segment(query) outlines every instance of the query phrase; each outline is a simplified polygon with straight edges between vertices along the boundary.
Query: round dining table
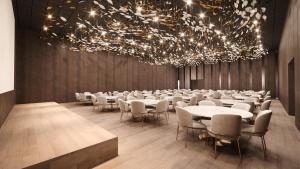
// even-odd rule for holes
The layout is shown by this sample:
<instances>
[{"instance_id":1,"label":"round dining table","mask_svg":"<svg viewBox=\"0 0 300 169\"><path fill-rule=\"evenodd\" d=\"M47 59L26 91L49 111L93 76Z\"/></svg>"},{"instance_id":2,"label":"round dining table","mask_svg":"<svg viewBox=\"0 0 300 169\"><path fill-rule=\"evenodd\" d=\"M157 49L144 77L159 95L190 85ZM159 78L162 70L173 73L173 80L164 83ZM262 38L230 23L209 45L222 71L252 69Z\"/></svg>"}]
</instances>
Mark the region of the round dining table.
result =
<instances>
[{"instance_id":1,"label":"round dining table","mask_svg":"<svg viewBox=\"0 0 300 169\"><path fill-rule=\"evenodd\" d=\"M189 101L192 97L190 96L180 96L178 97L182 97L183 100ZM174 96L166 96L164 99L168 100L170 103L172 101Z\"/></svg>"},{"instance_id":2,"label":"round dining table","mask_svg":"<svg viewBox=\"0 0 300 169\"><path fill-rule=\"evenodd\" d=\"M251 119L253 116L253 114L247 111L238 109L231 108L218 106L189 106L182 108L187 111L193 115L196 116L210 118L214 115L220 114L224 114L239 115L244 119Z\"/></svg>"},{"instance_id":3,"label":"round dining table","mask_svg":"<svg viewBox=\"0 0 300 169\"><path fill-rule=\"evenodd\" d=\"M147 106L156 106L159 101L160 101L162 100L148 99L135 99L133 100L129 100L125 101L128 103L126 104L131 104L132 101L138 101L142 102Z\"/></svg>"}]
</instances>

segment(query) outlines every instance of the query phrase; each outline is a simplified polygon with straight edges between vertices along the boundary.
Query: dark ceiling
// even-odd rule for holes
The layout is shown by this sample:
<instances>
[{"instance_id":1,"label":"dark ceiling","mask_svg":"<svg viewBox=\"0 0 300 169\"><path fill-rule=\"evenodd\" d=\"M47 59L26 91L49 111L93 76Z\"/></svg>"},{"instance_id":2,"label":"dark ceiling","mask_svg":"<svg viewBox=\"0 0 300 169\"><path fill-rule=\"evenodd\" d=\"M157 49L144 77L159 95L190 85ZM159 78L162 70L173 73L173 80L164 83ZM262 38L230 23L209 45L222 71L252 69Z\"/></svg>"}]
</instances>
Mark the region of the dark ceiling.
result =
<instances>
[{"instance_id":1,"label":"dark ceiling","mask_svg":"<svg viewBox=\"0 0 300 169\"><path fill-rule=\"evenodd\" d=\"M59 6L64 6L58 10L59 13L53 15L56 16L61 15L66 16L67 19L73 15L69 10L64 10L65 5L61 5L67 2L71 2L69 5L73 5L71 0L67 1L68 0L12 0L14 8L17 28L24 29L30 29L38 31L41 31L43 24L47 14L47 7L50 6L58 7ZM288 10L289 0L263 0L263 5L264 3L267 10L266 14L267 16L267 20L263 27L263 37L264 43L267 49L271 52L277 52L280 41L283 28Z\"/></svg>"}]
</instances>

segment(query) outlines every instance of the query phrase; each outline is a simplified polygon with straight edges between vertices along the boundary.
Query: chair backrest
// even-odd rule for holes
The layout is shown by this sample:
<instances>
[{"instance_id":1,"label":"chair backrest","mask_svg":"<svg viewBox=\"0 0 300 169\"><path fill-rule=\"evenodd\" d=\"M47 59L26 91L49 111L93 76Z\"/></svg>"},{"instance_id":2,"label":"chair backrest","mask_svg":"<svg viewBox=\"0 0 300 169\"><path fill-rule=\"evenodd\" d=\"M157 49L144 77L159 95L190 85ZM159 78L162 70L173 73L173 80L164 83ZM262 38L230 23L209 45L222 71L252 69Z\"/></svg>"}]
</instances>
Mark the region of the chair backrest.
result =
<instances>
[{"instance_id":1,"label":"chair backrest","mask_svg":"<svg viewBox=\"0 0 300 169\"><path fill-rule=\"evenodd\" d=\"M254 124L255 132L258 133L265 134L265 132L267 132L270 121L272 115L272 111L270 110L265 110L260 112L259 112L255 120Z\"/></svg>"},{"instance_id":2,"label":"chair backrest","mask_svg":"<svg viewBox=\"0 0 300 169\"><path fill-rule=\"evenodd\" d=\"M95 105L97 102L97 97L95 95L91 95L91 99L93 104Z\"/></svg>"},{"instance_id":3,"label":"chair backrest","mask_svg":"<svg viewBox=\"0 0 300 169\"><path fill-rule=\"evenodd\" d=\"M127 103L123 100L122 99L118 99L119 105L121 112L128 112L129 111L129 107Z\"/></svg>"},{"instance_id":4,"label":"chair backrest","mask_svg":"<svg viewBox=\"0 0 300 169\"><path fill-rule=\"evenodd\" d=\"M78 100L79 102L80 98L80 94L76 92L75 95L76 100Z\"/></svg>"},{"instance_id":5,"label":"chair backrest","mask_svg":"<svg viewBox=\"0 0 300 169\"><path fill-rule=\"evenodd\" d=\"M120 100L125 100L125 96L121 95L117 96L117 97L115 101L117 105L118 103L119 105L119 100L122 99Z\"/></svg>"},{"instance_id":6,"label":"chair backrest","mask_svg":"<svg viewBox=\"0 0 300 169\"><path fill-rule=\"evenodd\" d=\"M212 133L220 136L231 137L236 137L240 136L241 124L241 116L237 115L223 114L219 114L212 116L211 123L211 129L210 129Z\"/></svg>"},{"instance_id":7,"label":"chair backrest","mask_svg":"<svg viewBox=\"0 0 300 169\"><path fill-rule=\"evenodd\" d=\"M193 125L192 115L188 112L182 108L181 107L177 107L176 105L175 110L176 110L176 114L179 126L184 127L192 127Z\"/></svg>"},{"instance_id":8,"label":"chair backrest","mask_svg":"<svg viewBox=\"0 0 300 169\"><path fill-rule=\"evenodd\" d=\"M222 94L218 92L214 92L212 95L213 98L216 99L220 99Z\"/></svg>"},{"instance_id":9,"label":"chair backrest","mask_svg":"<svg viewBox=\"0 0 300 169\"><path fill-rule=\"evenodd\" d=\"M204 100L204 98L203 94L199 93L195 95L197 96L197 102Z\"/></svg>"},{"instance_id":10,"label":"chair backrest","mask_svg":"<svg viewBox=\"0 0 300 169\"><path fill-rule=\"evenodd\" d=\"M185 107L189 105L183 101L178 101L177 103L176 101L176 106L181 107Z\"/></svg>"},{"instance_id":11,"label":"chair backrest","mask_svg":"<svg viewBox=\"0 0 300 169\"><path fill-rule=\"evenodd\" d=\"M97 100L99 104L107 104L107 100L106 97L100 96L96 98L98 99Z\"/></svg>"},{"instance_id":12,"label":"chair backrest","mask_svg":"<svg viewBox=\"0 0 300 169\"><path fill-rule=\"evenodd\" d=\"M264 110L269 110L270 109L271 101L272 100L267 100L263 102L261 106L261 110L263 111Z\"/></svg>"},{"instance_id":13,"label":"chair backrest","mask_svg":"<svg viewBox=\"0 0 300 169\"><path fill-rule=\"evenodd\" d=\"M246 103L236 103L234 104L233 104L231 108L233 108L243 110L250 112L251 107L252 106Z\"/></svg>"},{"instance_id":14,"label":"chair backrest","mask_svg":"<svg viewBox=\"0 0 300 169\"><path fill-rule=\"evenodd\" d=\"M138 92L136 95L137 99L144 99L144 95Z\"/></svg>"},{"instance_id":15,"label":"chair backrest","mask_svg":"<svg viewBox=\"0 0 300 169\"><path fill-rule=\"evenodd\" d=\"M136 97L129 95L127 96L127 100L133 100L138 99Z\"/></svg>"},{"instance_id":16,"label":"chair backrest","mask_svg":"<svg viewBox=\"0 0 300 169\"><path fill-rule=\"evenodd\" d=\"M194 97L191 97L189 104L190 105L197 105L197 96L192 96Z\"/></svg>"},{"instance_id":17,"label":"chair backrest","mask_svg":"<svg viewBox=\"0 0 300 169\"><path fill-rule=\"evenodd\" d=\"M270 100L271 100L271 96L266 96L263 100L263 101Z\"/></svg>"},{"instance_id":18,"label":"chair backrest","mask_svg":"<svg viewBox=\"0 0 300 169\"><path fill-rule=\"evenodd\" d=\"M158 102L156 107L156 111L159 112L167 112L168 111L169 103L167 100L162 100Z\"/></svg>"},{"instance_id":19,"label":"chair backrest","mask_svg":"<svg viewBox=\"0 0 300 169\"><path fill-rule=\"evenodd\" d=\"M208 100L203 100L198 103L199 107L200 105L203 106L216 106L215 102Z\"/></svg>"},{"instance_id":20,"label":"chair backrest","mask_svg":"<svg viewBox=\"0 0 300 169\"><path fill-rule=\"evenodd\" d=\"M134 116L134 114L139 114L146 113L146 110L144 102L138 101L132 101L131 104L131 112Z\"/></svg>"},{"instance_id":21,"label":"chair backrest","mask_svg":"<svg viewBox=\"0 0 300 169\"><path fill-rule=\"evenodd\" d=\"M175 106L178 101L182 101L184 99L180 96L174 96L172 100L172 105L174 105Z\"/></svg>"}]
</instances>

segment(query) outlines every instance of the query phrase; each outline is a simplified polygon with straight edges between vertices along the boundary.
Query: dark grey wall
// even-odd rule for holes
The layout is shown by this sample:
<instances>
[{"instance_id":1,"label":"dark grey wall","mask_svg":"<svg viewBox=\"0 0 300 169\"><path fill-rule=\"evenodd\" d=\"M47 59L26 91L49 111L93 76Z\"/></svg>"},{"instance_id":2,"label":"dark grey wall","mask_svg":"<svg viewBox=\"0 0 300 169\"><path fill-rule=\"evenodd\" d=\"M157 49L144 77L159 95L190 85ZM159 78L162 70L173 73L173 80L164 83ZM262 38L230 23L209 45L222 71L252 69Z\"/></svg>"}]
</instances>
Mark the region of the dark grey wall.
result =
<instances>
[{"instance_id":1,"label":"dark grey wall","mask_svg":"<svg viewBox=\"0 0 300 169\"><path fill-rule=\"evenodd\" d=\"M15 103L15 91L13 91L15 90L4 93L0 94L0 127L1 127L9 113L13 107Z\"/></svg>"},{"instance_id":2,"label":"dark grey wall","mask_svg":"<svg viewBox=\"0 0 300 169\"><path fill-rule=\"evenodd\" d=\"M289 84L288 77L288 64L294 57L295 73L295 112L296 125L300 131L300 72L300 32L299 34L300 26L300 0L291 0L289 10L284 29L283 34L280 45L278 62L279 64L279 93L280 99L283 105L288 112L289 110L289 101L288 88Z\"/></svg>"},{"instance_id":3,"label":"dark grey wall","mask_svg":"<svg viewBox=\"0 0 300 169\"><path fill-rule=\"evenodd\" d=\"M181 85L181 88L203 89L215 89L213 90L222 89L249 90L261 90L263 89L271 91L273 97L276 97L276 64L277 58L274 54L270 54L261 59L245 61L239 61L231 63L205 64L196 67L196 68L191 67L180 68L179 73L179 77ZM198 77L197 80L192 80L194 76ZM185 72L191 72L189 74Z\"/></svg>"},{"instance_id":4,"label":"dark grey wall","mask_svg":"<svg viewBox=\"0 0 300 169\"><path fill-rule=\"evenodd\" d=\"M74 93L88 91L92 92L117 90L121 91L126 90L132 90L176 88L177 78L177 69L172 65L154 66L138 62L136 58L117 55L113 53L101 52L94 53L80 52L73 52L67 49L61 48L60 44L49 47L46 43L39 38L39 33L23 30L18 30L17 37L16 70L16 85L17 103L52 101L63 102L74 101Z\"/></svg>"}]
</instances>

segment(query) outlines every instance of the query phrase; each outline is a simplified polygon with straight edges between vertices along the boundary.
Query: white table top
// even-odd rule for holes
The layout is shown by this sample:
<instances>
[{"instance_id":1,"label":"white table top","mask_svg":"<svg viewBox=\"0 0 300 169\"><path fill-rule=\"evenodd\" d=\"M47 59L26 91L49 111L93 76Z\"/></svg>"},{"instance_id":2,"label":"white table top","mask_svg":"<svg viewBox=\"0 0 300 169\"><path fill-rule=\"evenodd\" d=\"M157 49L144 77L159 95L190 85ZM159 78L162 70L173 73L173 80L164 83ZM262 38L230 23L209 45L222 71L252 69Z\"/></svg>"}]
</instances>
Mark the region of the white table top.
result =
<instances>
[{"instance_id":1,"label":"white table top","mask_svg":"<svg viewBox=\"0 0 300 169\"><path fill-rule=\"evenodd\" d=\"M172 101L174 96L166 96L165 99L169 101ZM178 96L181 97L184 99L182 100L189 100L192 98L189 96Z\"/></svg>"},{"instance_id":2,"label":"white table top","mask_svg":"<svg viewBox=\"0 0 300 169\"><path fill-rule=\"evenodd\" d=\"M207 117L210 118L214 115L219 114L228 114L239 115L244 119L248 119L253 117L253 114L249 112L242 110L225 107L215 106L189 106L182 108L184 109L190 113L195 116Z\"/></svg>"},{"instance_id":3,"label":"white table top","mask_svg":"<svg viewBox=\"0 0 300 169\"><path fill-rule=\"evenodd\" d=\"M110 100L114 100L119 96L106 96L105 95L106 99Z\"/></svg>"},{"instance_id":4,"label":"white table top","mask_svg":"<svg viewBox=\"0 0 300 169\"><path fill-rule=\"evenodd\" d=\"M144 102L145 105L150 106L148 105L153 106L157 105L158 102L162 100L147 99L134 99L136 100L131 100L125 101L129 104L131 104L132 101L137 101Z\"/></svg>"},{"instance_id":5,"label":"white table top","mask_svg":"<svg viewBox=\"0 0 300 169\"><path fill-rule=\"evenodd\" d=\"M234 104L244 102L240 100L230 99L219 99L219 102L220 100L223 104L228 105L233 105Z\"/></svg>"}]
</instances>

